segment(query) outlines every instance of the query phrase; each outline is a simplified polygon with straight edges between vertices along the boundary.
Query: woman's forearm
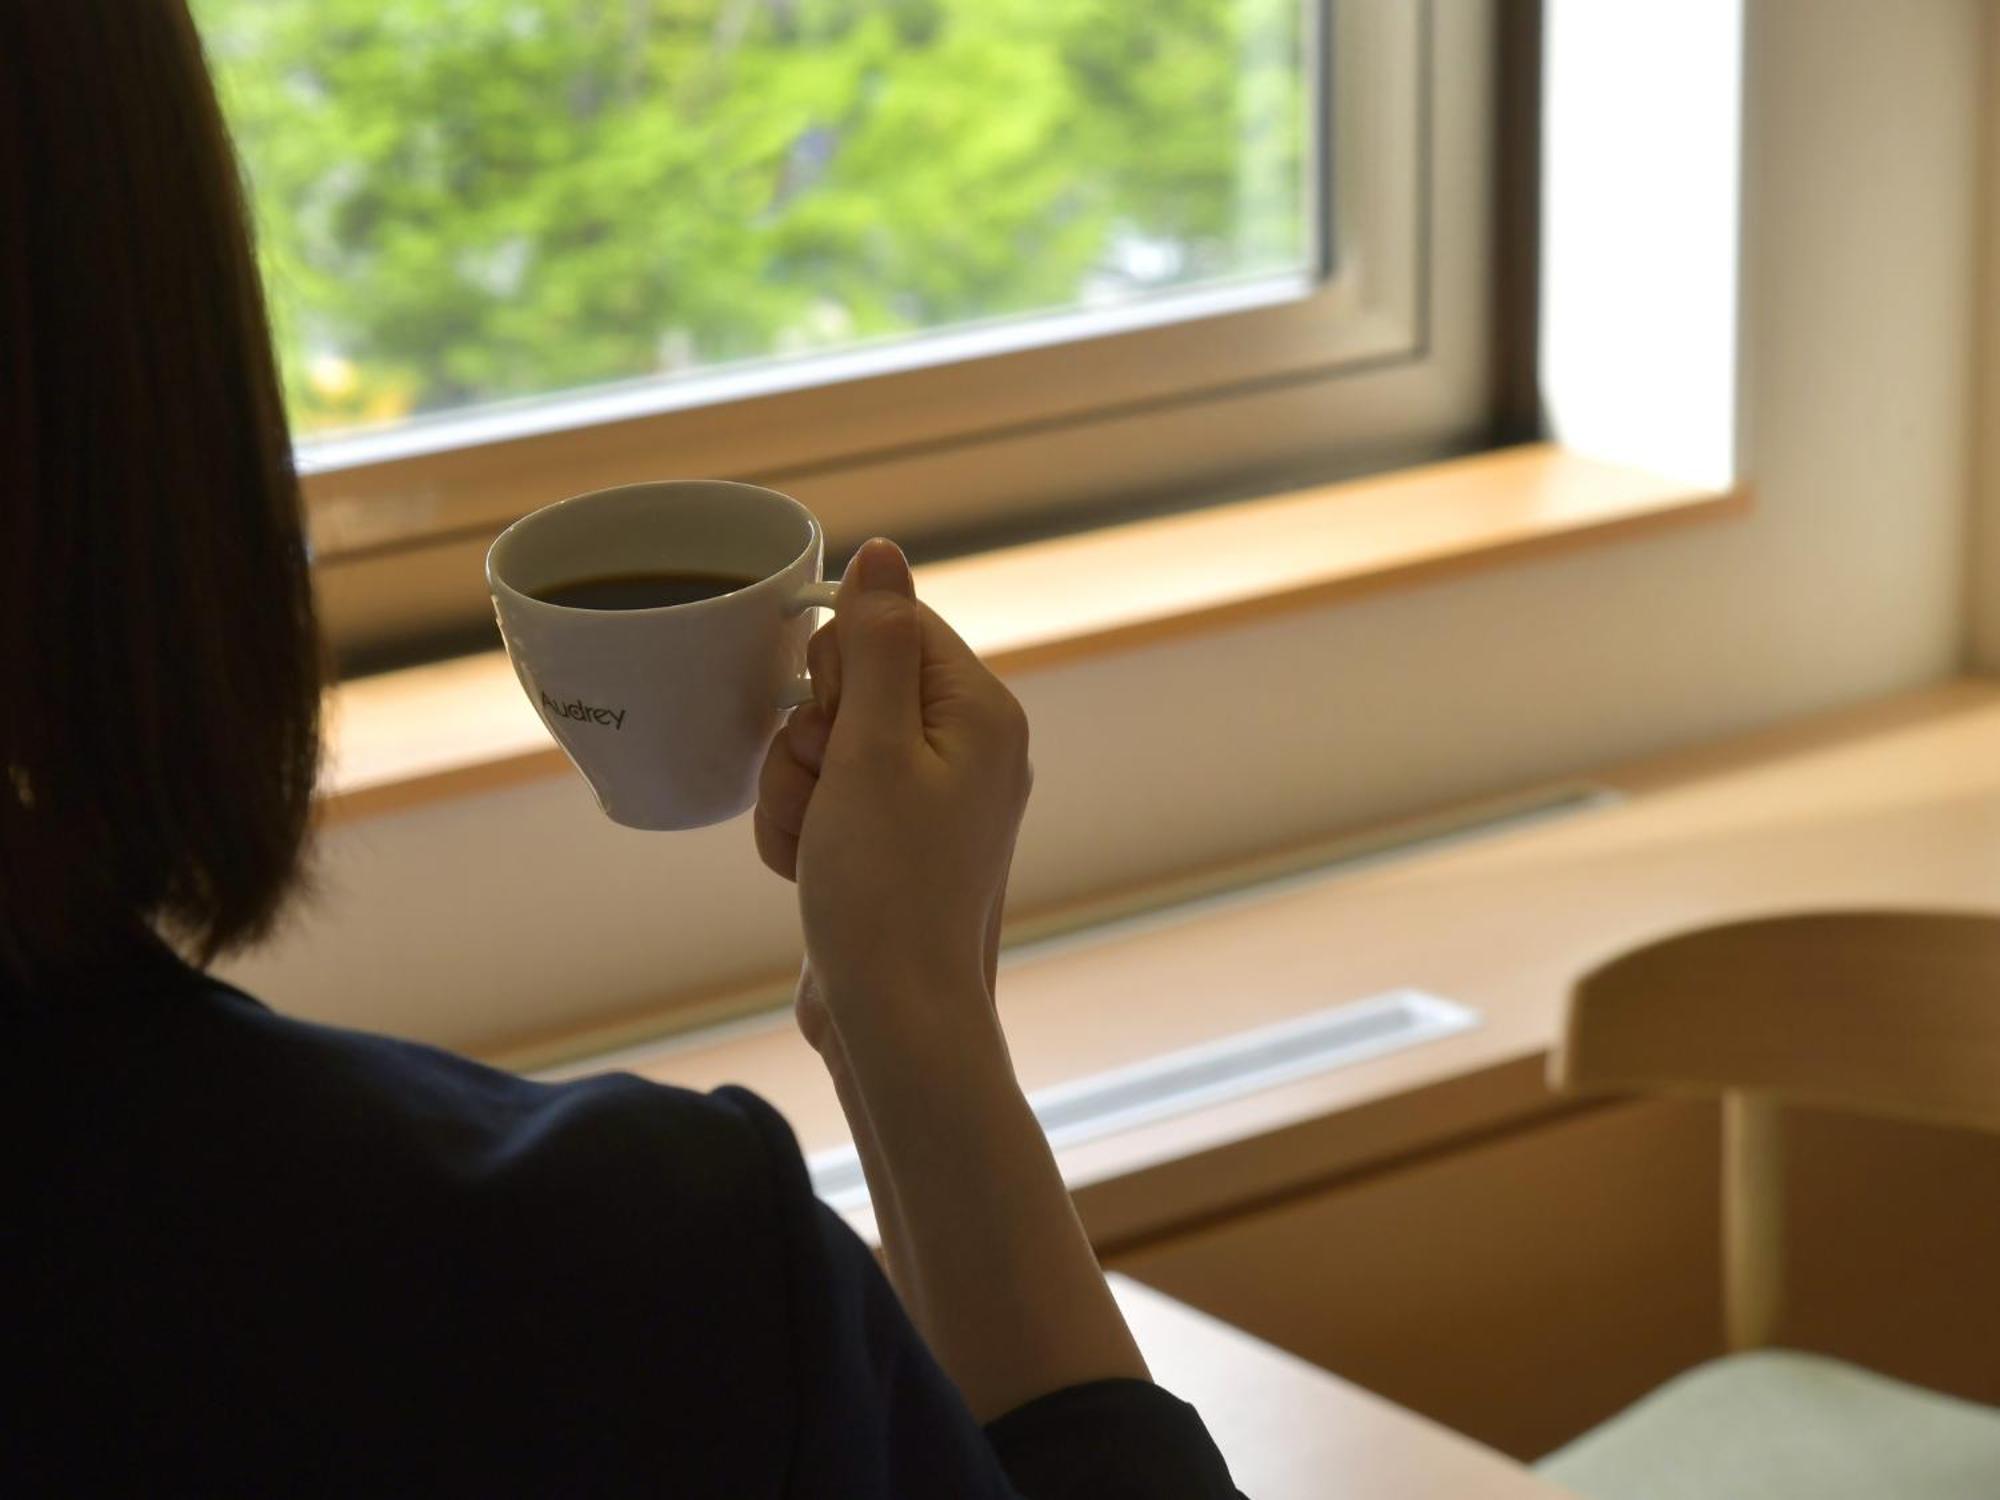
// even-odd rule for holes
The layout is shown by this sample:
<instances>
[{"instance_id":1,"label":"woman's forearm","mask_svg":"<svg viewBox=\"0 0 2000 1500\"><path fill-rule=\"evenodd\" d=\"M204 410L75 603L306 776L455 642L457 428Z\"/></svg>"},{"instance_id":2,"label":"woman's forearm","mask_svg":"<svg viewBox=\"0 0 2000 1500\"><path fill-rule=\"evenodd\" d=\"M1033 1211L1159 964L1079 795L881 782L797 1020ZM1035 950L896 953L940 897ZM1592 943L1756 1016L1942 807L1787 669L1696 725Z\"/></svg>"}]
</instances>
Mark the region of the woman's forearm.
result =
<instances>
[{"instance_id":1,"label":"woman's forearm","mask_svg":"<svg viewBox=\"0 0 2000 1500\"><path fill-rule=\"evenodd\" d=\"M894 1182L886 1168L872 1123L844 1050L836 1034L826 1042L823 1057L849 1128L869 1192L887 1275L911 1319L922 1329L925 1321L921 1284L908 1250L908 1235L902 1224L902 1214Z\"/></svg>"},{"instance_id":2,"label":"woman's forearm","mask_svg":"<svg viewBox=\"0 0 2000 1500\"><path fill-rule=\"evenodd\" d=\"M893 1265L901 1263L916 1304L911 1312L934 1352L982 1422L1055 1389L1105 1377L1145 1377L1147 1371L1082 1229L1043 1134L1014 1078L987 995L938 993L936 986L909 986L924 991L848 1008L829 995L834 1014L869 1017L860 1027L841 1027L850 1091L871 1135L876 1171L893 1193L893 1225L878 1218Z\"/></svg>"}]
</instances>

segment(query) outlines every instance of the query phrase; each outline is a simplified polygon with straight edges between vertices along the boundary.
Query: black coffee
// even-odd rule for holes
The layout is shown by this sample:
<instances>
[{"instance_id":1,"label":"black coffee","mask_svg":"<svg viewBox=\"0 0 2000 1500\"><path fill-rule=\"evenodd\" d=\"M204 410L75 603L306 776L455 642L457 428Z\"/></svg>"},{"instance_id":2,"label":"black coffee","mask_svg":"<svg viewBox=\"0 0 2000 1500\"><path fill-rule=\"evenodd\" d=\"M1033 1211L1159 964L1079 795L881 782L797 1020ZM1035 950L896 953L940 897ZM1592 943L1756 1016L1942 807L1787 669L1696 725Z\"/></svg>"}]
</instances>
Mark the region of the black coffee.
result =
<instances>
[{"instance_id":1,"label":"black coffee","mask_svg":"<svg viewBox=\"0 0 2000 1500\"><path fill-rule=\"evenodd\" d=\"M626 610L647 609L698 602L742 589L759 581L756 577L687 571L657 571L600 575L554 584L534 591L534 596L543 602L564 607L600 610Z\"/></svg>"}]
</instances>

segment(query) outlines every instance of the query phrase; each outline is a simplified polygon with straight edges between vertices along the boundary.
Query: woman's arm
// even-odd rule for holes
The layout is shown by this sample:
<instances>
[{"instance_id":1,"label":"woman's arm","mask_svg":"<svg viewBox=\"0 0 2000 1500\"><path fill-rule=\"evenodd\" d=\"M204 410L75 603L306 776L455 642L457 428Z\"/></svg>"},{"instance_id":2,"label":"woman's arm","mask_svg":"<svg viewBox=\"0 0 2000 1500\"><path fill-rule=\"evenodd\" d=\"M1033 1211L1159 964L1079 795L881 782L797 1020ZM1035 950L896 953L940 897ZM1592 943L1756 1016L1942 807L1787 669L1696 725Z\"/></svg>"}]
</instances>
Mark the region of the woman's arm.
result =
<instances>
[{"instance_id":1,"label":"woman's arm","mask_svg":"<svg viewBox=\"0 0 2000 1500\"><path fill-rule=\"evenodd\" d=\"M916 1040L874 1039L856 1046L844 1041L834 1071L850 1078L843 1094L866 1103L857 1133L877 1177L892 1187L895 1209L882 1227L885 1246L914 1283L912 1318L980 1421L989 1421L1050 1391L1107 1378L1147 1378L1147 1368L1105 1282L1043 1134L1013 1074L994 1024L980 1033L942 1028ZM894 995L870 994L864 1004L933 1014L972 1013L988 1000L982 986L941 976Z\"/></svg>"},{"instance_id":2,"label":"woman's arm","mask_svg":"<svg viewBox=\"0 0 2000 1500\"><path fill-rule=\"evenodd\" d=\"M824 1061L853 1141L869 1193L887 1275L912 1321L922 1325L921 1286L910 1254L897 1192L879 1147L874 1127L836 1031L809 965L802 968L795 1001L795 1015L802 1034Z\"/></svg>"},{"instance_id":3,"label":"woman's arm","mask_svg":"<svg viewBox=\"0 0 2000 1500\"><path fill-rule=\"evenodd\" d=\"M1103 1279L1043 1135L1013 1075L991 994L997 916L1029 783L1025 719L1011 695L941 620L915 601L907 565L891 543L865 546L843 582L835 624L816 636L812 661L823 701L800 712L772 748L761 791L756 833L767 864L799 880L813 994L802 985L800 1022L831 1068L871 1185L892 1274L915 1322L982 1421L1056 1389L1111 1377L1145 1378L1146 1368Z\"/></svg>"}]
</instances>

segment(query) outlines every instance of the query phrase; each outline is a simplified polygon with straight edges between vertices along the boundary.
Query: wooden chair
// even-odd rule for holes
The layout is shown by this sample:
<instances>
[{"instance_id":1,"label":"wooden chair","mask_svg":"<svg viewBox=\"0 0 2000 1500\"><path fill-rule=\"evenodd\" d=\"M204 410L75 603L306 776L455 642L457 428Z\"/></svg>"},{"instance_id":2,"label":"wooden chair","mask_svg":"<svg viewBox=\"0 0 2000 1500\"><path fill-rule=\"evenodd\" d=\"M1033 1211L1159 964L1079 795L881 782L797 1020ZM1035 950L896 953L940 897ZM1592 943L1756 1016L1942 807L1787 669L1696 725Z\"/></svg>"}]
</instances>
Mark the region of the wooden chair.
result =
<instances>
[{"instance_id":1,"label":"wooden chair","mask_svg":"<svg viewBox=\"0 0 2000 1500\"><path fill-rule=\"evenodd\" d=\"M1938 1395L1830 1359L1768 1349L1783 1306L1782 1108L1793 1103L2000 1133L2000 916L1858 911L1755 920L1702 930L1638 948L1591 973L1577 985L1551 1075L1556 1088L1577 1093L1647 1093L1720 1098L1723 1124L1722 1244L1728 1355L1687 1373L1542 1462L1541 1473L1594 1500L1806 1500L1951 1500L2000 1497L2000 1411Z\"/></svg>"}]
</instances>

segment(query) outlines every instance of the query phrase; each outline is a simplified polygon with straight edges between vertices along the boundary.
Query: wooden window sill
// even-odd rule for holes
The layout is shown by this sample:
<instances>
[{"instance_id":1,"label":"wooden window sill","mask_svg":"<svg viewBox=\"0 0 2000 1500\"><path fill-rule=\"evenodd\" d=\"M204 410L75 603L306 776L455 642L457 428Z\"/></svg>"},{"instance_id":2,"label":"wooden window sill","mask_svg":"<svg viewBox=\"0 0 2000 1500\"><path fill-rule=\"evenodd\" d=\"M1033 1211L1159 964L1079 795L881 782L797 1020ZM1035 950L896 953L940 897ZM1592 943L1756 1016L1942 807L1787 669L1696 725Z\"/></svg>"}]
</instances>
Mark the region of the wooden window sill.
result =
<instances>
[{"instance_id":1,"label":"wooden window sill","mask_svg":"<svg viewBox=\"0 0 2000 1500\"><path fill-rule=\"evenodd\" d=\"M999 671L1016 672L1394 587L1582 543L1742 510L1743 492L1702 490L1671 478L1596 461L1550 444L1530 444L1389 474L1015 546L921 567L918 588ZM328 819L365 816L556 773L566 764L521 692L502 651L343 682L329 694L329 759L320 800Z\"/></svg>"}]
</instances>

